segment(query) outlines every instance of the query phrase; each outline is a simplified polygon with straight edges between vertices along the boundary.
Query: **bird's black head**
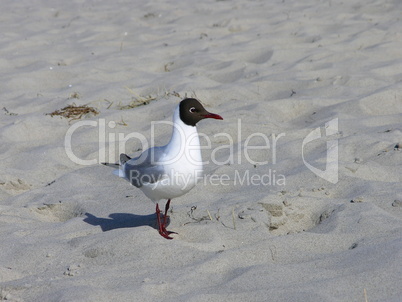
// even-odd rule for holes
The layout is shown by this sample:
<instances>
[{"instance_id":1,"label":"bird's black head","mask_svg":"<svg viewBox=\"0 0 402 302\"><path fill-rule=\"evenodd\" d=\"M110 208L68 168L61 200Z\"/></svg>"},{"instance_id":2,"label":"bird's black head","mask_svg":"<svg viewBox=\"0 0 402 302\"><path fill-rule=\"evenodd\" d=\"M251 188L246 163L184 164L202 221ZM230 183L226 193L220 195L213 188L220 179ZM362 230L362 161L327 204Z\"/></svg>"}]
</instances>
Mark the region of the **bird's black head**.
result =
<instances>
[{"instance_id":1,"label":"bird's black head","mask_svg":"<svg viewBox=\"0 0 402 302\"><path fill-rule=\"evenodd\" d=\"M202 105L199 101L193 98L187 98L180 102L179 108L180 116L181 120L187 125L194 126L201 120L206 118L210 118L224 120L220 115L208 112Z\"/></svg>"}]
</instances>

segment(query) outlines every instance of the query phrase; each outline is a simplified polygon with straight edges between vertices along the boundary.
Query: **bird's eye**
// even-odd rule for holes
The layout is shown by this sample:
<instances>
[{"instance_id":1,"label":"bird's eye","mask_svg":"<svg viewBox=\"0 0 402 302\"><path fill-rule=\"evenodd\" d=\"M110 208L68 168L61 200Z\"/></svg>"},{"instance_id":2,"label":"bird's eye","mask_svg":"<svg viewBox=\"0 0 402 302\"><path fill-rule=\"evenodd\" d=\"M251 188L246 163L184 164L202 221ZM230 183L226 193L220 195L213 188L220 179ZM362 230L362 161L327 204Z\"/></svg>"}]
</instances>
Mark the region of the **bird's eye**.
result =
<instances>
[{"instance_id":1,"label":"bird's eye","mask_svg":"<svg viewBox=\"0 0 402 302\"><path fill-rule=\"evenodd\" d=\"M191 107L189 110L189 112L193 113L196 112L196 108L195 107Z\"/></svg>"}]
</instances>

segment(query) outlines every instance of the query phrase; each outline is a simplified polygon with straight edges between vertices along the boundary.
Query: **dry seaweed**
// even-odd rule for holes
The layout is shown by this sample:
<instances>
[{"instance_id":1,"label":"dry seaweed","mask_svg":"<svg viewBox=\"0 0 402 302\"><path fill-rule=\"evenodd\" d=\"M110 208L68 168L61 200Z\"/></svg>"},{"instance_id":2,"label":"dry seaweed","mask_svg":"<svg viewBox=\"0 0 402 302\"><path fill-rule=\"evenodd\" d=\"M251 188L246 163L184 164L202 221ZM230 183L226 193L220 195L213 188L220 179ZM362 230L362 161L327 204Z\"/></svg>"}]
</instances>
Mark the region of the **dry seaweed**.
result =
<instances>
[{"instance_id":1,"label":"dry seaweed","mask_svg":"<svg viewBox=\"0 0 402 302\"><path fill-rule=\"evenodd\" d=\"M146 97L142 97L139 99L133 98L131 102L130 103L126 105L122 105L120 104L117 106L119 110L125 110L130 109L141 106L146 105L147 105L152 101L156 100L157 99L156 97L148 96Z\"/></svg>"},{"instance_id":2,"label":"dry seaweed","mask_svg":"<svg viewBox=\"0 0 402 302\"><path fill-rule=\"evenodd\" d=\"M155 101L163 97L168 98L166 97L174 96L180 98L182 98L179 93L175 92L176 91L171 92L167 91L160 93L159 88L158 91L155 95L149 95L145 96L137 95L131 88L127 87L125 87L133 96L130 103L124 105L120 102L117 106L117 109L122 110L126 110L135 108L141 106L148 105L150 102ZM107 108L108 110L111 106L113 102ZM110 101L104 100L109 103L110 103Z\"/></svg>"},{"instance_id":3,"label":"dry seaweed","mask_svg":"<svg viewBox=\"0 0 402 302\"><path fill-rule=\"evenodd\" d=\"M73 104L67 106L59 110L55 110L55 111L51 113L47 113L46 115L50 115L51 117L56 116L64 117L65 118L70 119L70 121L81 119L84 116L88 114L98 115L100 113L95 108L91 107L89 107L86 105L77 106L77 105L73 103Z\"/></svg>"}]
</instances>

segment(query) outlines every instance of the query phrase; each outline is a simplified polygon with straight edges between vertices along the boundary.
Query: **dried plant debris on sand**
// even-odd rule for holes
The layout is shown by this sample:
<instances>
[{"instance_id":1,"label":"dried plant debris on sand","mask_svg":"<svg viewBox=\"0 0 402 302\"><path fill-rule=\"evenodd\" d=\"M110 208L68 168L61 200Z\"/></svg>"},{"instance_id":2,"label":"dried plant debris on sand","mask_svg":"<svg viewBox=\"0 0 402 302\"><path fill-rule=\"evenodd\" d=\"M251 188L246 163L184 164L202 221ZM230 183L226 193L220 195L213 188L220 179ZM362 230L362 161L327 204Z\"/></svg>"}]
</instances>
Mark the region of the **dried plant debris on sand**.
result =
<instances>
[{"instance_id":1,"label":"dried plant debris on sand","mask_svg":"<svg viewBox=\"0 0 402 302\"><path fill-rule=\"evenodd\" d=\"M127 87L125 87L130 93L134 95L132 98L130 103L125 105L122 105L120 102L119 105L116 107L120 110L125 110L135 108L140 106L147 105L152 101L157 100L157 98L158 97L149 95L147 96L140 96L136 94L133 90Z\"/></svg>"},{"instance_id":2,"label":"dried plant debris on sand","mask_svg":"<svg viewBox=\"0 0 402 302\"><path fill-rule=\"evenodd\" d=\"M11 112L5 107L2 108L2 109L5 113L4 112L5 115L14 116L19 115L16 113Z\"/></svg>"},{"instance_id":3,"label":"dried plant debris on sand","mask_svg":"<svg viewBox=\"0 0 402 302\"><path fill-rule=\"evenodd\" d=\"M125 87L133 96L130 103L126 104L122 104L121 102L117 105L117 109L122 110L126 110L135 108L140 106L147 105L152 101L156 101L162 97L166 98L172 96L179 97L177 98L182 98L179 93L175 92L176 91L171 92L167 91L160 93L159 88L158 91L155 95L151 95L143 96L136 94L133 89L126 87ZM109 105L108 109L112 106L110 105Z\"/></svg>"},{"instance_id":4,"label":"dried plant debris on sand","mask_svg":"<svg viewBox=\"0 0 402 302\"><path fill-rule=\"evenodd\" d=\"M133 98L131 102L130 103L126 105L122 105L121 103L117 106L119 110L126 110L134 108L145 105L147 105L152 101L156 100L156 97L149 96L147 97L142 97L139 99Z\"/></svg>"},{"instance_id":5,"label":"dried plant debris on sand","mask_svg":"<svg viewBox=\"0 0 402 302\"><path fill-rule=\"evenodd\" d=\"M55 111L51 113L47 113L46 115L50 115L51 117L55 116L59 116L71 119L70 121L80 119L84 116L88 114L98 115L99 111L92 107L89 107L86 105L77 106L77 105L73 103L73 104L67 106L59 110L55 110Z\"/></svg>"}]
</instances>

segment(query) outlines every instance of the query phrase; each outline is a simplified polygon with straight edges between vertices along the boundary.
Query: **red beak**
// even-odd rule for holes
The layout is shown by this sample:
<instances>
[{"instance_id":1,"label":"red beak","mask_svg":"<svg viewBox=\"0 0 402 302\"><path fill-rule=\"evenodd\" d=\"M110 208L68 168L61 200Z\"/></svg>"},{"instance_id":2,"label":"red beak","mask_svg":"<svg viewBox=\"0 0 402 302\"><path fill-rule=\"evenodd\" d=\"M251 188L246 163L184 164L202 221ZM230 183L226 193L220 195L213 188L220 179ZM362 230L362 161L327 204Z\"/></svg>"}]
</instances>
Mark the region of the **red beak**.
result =
<instances>
[{"instance_id":1,"label":"red beak","mask_svg":"<svg viewBox=\"0 0 402 302\"><path fill-rule=\"evenodd\" d=\"M220 115L212 113L208 113L208 114L202 116L205 118L211 118L220 120L224 120L223 119Z\"/></svg>"}]
</instances>

